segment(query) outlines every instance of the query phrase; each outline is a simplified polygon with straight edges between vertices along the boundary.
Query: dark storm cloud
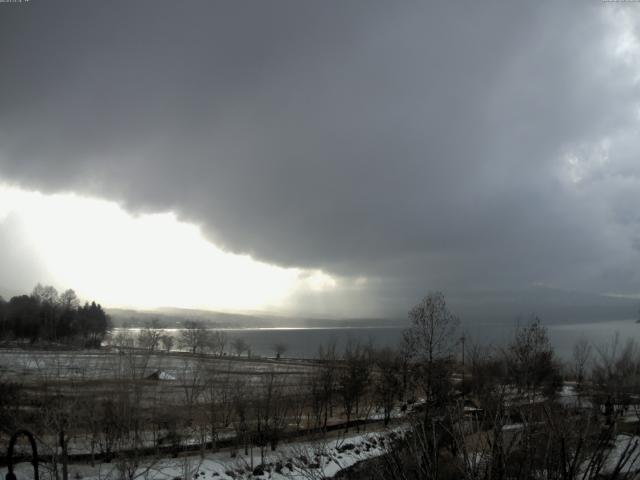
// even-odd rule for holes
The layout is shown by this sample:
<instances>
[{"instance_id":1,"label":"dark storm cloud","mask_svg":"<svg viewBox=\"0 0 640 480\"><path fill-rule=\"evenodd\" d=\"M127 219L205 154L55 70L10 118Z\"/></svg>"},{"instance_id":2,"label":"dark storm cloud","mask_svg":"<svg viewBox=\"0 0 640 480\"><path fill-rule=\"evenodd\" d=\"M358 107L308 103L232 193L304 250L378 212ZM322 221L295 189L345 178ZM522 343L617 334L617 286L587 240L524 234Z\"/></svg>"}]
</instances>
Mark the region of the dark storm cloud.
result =
<instances>
[{"instance_id":1,"label":"dark storm cloud","mask_svg":"<svg viewBox=\"0 0 640 480\"><path fill-rule=\"evenodd\" d=\"M633 133L638 121L637 58L616 54L616 39L626 11L608 4L525 2L322 2L86 1L48 2L33 0L26 4L0 6L0 178L47 191L72 190L118 200L134 211L175 210L182 217L200 224L214 241L228 249L279 264L318 268L349 277L377 278L375 290L400 298L430 288L500 288L542 283L601 291L640 291L640 276L628 273L638 262L639 217L632 206L639 198L638 142Z\"/></svg>"}]
</instances>

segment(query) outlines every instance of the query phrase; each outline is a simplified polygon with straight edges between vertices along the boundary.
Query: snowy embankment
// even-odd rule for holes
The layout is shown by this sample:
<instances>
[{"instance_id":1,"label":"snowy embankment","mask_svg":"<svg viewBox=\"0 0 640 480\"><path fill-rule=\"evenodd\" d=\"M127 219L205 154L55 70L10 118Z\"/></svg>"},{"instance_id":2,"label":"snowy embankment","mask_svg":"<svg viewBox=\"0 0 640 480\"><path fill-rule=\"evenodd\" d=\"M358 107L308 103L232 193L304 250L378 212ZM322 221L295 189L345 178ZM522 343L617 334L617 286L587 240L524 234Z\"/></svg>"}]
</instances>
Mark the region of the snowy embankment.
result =
<instances>
[{"instance_id":1,"label":"snowy embankment","mask_svg":"<svg viewBox=\"0 0 640 480\"><path fill-rule=\"evenodd\" d=\"M85 464L69 464L69 478L93 480L115 480L124 476L130 478L166 480L180 479L184 480L201 479L229 480L252 479L295 480L332 478L340 471L350 467L361 461L371 459L385 454L395 438L404 434L406 427L397 427L392 429L356 434L345 434L337 438L295 442L283 444L275 451L268 451L265 455L264 464L261 464L259 449L255 448L245 456L241 450L234 458L229 451L171 458L154 459L150 458L141 459L139 465L115 460L111 463L102 463L92 466ZM14 468L18 478L32 478L32 466L27 463L21 463ZM0 474L3 478L8 470L2 467ZM47 469L44 464L41 469Z\"/></svg>"},{"instance_id":2,"label":"snowy embankment","mask_svg":"<svg viewBox=\"0 0 640 480\"><path fill-rule=\"evenodd\" d=\"M640 472L640 437L636 435L618 434L615 438L603 453L601 457L595 457L584 463L581 467L582 474L587 478L593 475L618 477Z\"/></svg>"}]
</instances>

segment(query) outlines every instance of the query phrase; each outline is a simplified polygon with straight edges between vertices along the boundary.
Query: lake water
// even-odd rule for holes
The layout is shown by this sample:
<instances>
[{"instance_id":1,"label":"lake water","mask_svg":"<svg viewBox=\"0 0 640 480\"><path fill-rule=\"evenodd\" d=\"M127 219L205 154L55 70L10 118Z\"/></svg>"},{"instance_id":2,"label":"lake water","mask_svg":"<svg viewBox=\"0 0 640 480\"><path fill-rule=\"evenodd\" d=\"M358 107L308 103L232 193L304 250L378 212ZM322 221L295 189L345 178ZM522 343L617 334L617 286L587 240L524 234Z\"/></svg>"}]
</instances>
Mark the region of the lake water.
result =
<instances>
[{"instance_id":1,"label":"lake water","mask_svg":"<svg viewBox=\"0 0 640 480\"><path fill-rule=\"evenodd\" d=\"M243 338L251 347L252 354L262 356L274 356L274 344L284 344L287 348L286 357L308 358L316 356L320 346L335 342L339 352L350 339L373 344L378 347L396 347L402 339L402 333L405 327L349 327L347 328L263 328L225 329L230 344L235 338ZM617 333L622 343L630 339L635 339L640 342L640 325L632 319L592 323L548 325L548 334L552 345L560 358L570 359L574 343L583 336L596 347L600 347L611 342L613 336ZM504 346L512 339L516 329L516 324L511 325L486 323L461 324L460 335L464 332L468 345L473 342L485 345ZM169 329L169 333L177 334L177 329Z\"/></svg>"}]
</instances>

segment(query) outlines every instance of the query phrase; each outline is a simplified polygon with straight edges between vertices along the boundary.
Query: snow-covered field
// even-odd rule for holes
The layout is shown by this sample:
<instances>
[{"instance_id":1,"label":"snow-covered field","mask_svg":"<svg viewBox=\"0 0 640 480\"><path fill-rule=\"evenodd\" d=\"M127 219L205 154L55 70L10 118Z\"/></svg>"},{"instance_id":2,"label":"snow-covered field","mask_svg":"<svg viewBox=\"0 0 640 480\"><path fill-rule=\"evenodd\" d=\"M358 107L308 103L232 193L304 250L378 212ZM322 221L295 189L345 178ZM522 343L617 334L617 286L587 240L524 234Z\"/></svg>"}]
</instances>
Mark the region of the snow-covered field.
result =
<instances>
[{"instance_id":1,"label":"snow-covered field","mask_svg":"<svg viewBox=\"0 0 640 480\"><path fill-rule=\"evenodd\" d=\"M322 440L282 443L275 452L270 451L266 454L264 464L261 465L259 451L255 446L249 455L244 455L242 451L234 457L227 451L188 456L178 458L144 459L139 465L119 463L101 463L94 466L86 464L69 464L69 478L93 480L119 479L126 468L129 478L171 480L179 478L184 480L199 479L218 479L222 480L258 478L278 480L297 480L331 478L340 471L362 461L382 455L393 438L403 434L405 427L397 427L390 430L381 430L367 433L343 435L337 438ZM32 478L32 466L27 463L21 463L14 468L18 478ZM40 477L48 478L50 472L43 470ZM8 471L4 467L0 472L3 477Z\"/></svg>"},{"instance_id":2,"label":"snow-covered field","mask_svg":"<svg viewBox=\"0 0 640 480\"><path fill-rule=\"evenodd\" d=\"M176 354L133 352L120 353L116 351L63 351L0 349L0 374L4 378L19 378L22 382L35 381L51 378L73 380L117 379L135 373L138 378L143 378L157 371L163 371L177 378L184 375L196 367L201 367L209 371L242 375L249 379L262 373L273 372L284 374L306 374L310 369L309 365L292 362L228 357L219 358L211 356L195 356Z\"/></svg>"},{"instance_id":3,"label":"snow-covered field","mask_svg":"<svg viewBox=\"0 0 640 480\"><path fill-rule=\"evenodd\" d=\"M220 358L212 356L194 356L186 354L157 352L152 354L136 351L64 351L0 349L0 379L5 382L14 382L20 384L36 398L45 387L51 393L55 391L66 396L90 396L97 401L123 385L135 385L140 393L141 404L145 406L159 402L166 405L179 404L182 400L185 387L205 383L222 387L240 383L247 389L260 387L268 376L276 375L280 386L286 389L291 388L296 389L306 384L313 367L309 364L283 361L226 357Z\"/></svg>"},{"instance_id":4,"label":"snow-covered field","mask_svg":"<svg viewBox=\"0 0 640 480\"><path fill-rule=\"evenodd\" d=\"M622 474L640 472L640 437L635 435L621 435L616 436L612 446L608 449L605 455L601 471L602 474L610 474L617 470ZM588 462L581 467L585 472L589 467Z\"/></svg>"}]
</instances>

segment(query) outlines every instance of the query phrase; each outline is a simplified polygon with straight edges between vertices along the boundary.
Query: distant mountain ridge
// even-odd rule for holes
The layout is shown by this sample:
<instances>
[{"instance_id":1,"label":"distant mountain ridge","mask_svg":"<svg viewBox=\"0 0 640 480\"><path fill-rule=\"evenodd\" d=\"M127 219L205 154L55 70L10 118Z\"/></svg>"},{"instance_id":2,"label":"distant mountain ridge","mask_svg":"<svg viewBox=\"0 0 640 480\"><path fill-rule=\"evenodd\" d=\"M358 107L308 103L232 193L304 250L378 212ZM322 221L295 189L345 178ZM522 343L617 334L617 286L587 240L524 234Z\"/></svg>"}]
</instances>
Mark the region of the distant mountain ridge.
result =
<instances>
[{"instance_id":1,"label":"distant mountain ridge","mask_svg":"<svg viewBox=\"0 0 640 480\"><path fill-rule=\"evenodd\" d=\"M152 310L142 310L111 308L106 309L116 327L126 326L135 327L142 326L153 320L157 320L160 325L166 328L178 328L182 326L188 321L199 321L211 328L304 328L369 327L395 326L404 324L397 320L365 318L338 319L293 317L264 314L244 314L170 307Z\"/></svg>"},{"instance_id":2,"label":"distant mountain ridge","mask_svg":"<svg viewBox=\"0 0 640 480\"><path fill-rule=\"evenodd\" d=\"M536 286L529 289L497 292L459 292L447 296L447 301L452 311L461 318L462 323L486 323L512 325L516 322L524 322L533 316L539 317L544 324L588 323L604 321L637 319L640 300L631 298L564 290L547 287ZM341 319L300 317L257 313L235 313L169 307L152 310L143 310L112 308L107 309L116 326L127 325L133 327L143 326L149 321L157 319L160 325L167 328L183 326L186 321L193 320L201 321L212 328L313 328L407 326L408 322L407 313L399 314L394 318L345 318Z\"/></svg>"}]
</instances>

